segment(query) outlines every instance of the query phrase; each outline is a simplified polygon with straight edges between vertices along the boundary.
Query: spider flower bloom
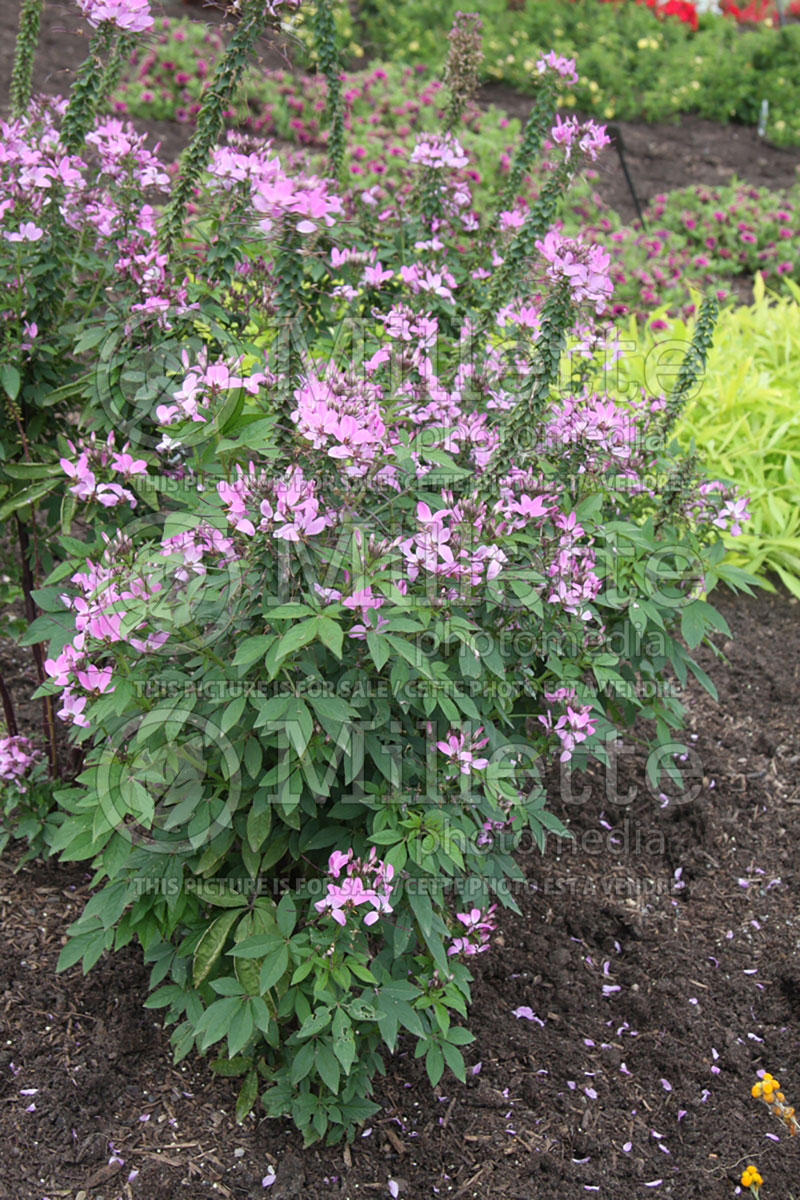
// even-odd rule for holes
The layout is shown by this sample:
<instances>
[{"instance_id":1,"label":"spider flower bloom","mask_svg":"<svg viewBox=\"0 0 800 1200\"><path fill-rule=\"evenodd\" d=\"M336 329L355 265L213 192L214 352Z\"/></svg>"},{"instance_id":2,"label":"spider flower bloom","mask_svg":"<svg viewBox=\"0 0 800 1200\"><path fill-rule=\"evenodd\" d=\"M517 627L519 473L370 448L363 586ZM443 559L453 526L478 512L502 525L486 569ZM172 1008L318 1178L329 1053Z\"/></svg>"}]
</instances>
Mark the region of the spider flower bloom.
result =
<instances>
[{"instance_id":1,"label":"spider flower bloom","mask_svg":"<svg viewBox=\"0 0 800 1200\"><path fill-rule=\"evenodd\" d=\"M484 729L481 725L472 737L452 730L450 731L446 740L437 743L437 747L453 764L457 765L461 774L468 775L477 770L484 770L489 764L489 759L475 756L474 751L482 749L488 744L488 737L479 738Z\"/></svg>"},{"instance_id":2,"label":"spider flower bloom","mask_svg":"<svg viewBox=\"0 0 800 1200\"><path fill-rule=\"evenodd\" d=\"M338 882L327 882L327 895L315 903L316 911L323 913L328 910L333 920L342 927L346 926L347 915L363 905L369 905L371 909L364 917L364 925L371 926L377 922L381 913L393 912L390 902L394 869L391 865L377 859L374 846L366 860L354 857L352 849L345 852L335 851L330 855L328 866L330 875ZM346 872L344 878L338 883L343 867Z\"/></svg>"},{"instance_id":3,"label":"spider flower bloom","mask_svg":"<svg viewBox=\"0 0 800 1200\"><path fill-rule=\"evenodd\" d=\"M129 33L145 32L153 27L153 20L149 8L149 0L77 0L83 14L92 26L97 27L106 22L116 25L119 29Z\"/></svg>"}]
</instances>

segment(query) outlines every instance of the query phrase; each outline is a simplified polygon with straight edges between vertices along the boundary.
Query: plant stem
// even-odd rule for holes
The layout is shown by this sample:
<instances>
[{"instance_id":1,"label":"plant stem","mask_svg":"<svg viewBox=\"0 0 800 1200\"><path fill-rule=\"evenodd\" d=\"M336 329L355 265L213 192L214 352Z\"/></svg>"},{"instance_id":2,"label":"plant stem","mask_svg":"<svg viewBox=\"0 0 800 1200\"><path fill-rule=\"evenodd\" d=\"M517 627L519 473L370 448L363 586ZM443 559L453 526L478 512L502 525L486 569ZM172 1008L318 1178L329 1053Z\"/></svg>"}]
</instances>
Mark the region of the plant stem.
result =
<instances>
[{"instance_id":1,"label":"plant stem","mask_svg":"<svg viewBox=\"0 0 800 1200\"><path fill-rule=\"evenodd\" d=\"M0 673L0 699L2 705L8 736L13 737L18 736L18 728L12 698L4 679Z\"/></svg>"},{"instance_id":2,"label":"plant stem","mask_svg":"<svg viewBox=\"0 0 800 1200\"><path fill-rule=\"evenodd\" d=\"M26 618L30 626L37 618L36 606L32 594L35 589L35 582L30 563L30 542L27 529L17 513L16 519L21 560L21 578ZM60 779L56 740L52 696L42 697L44 736L47 745L51 779ZM40 684L46 682L47 677L44 668L44 654L41 643L36 643L31 647Z\"/></svg>"},{"instance_id":3,"label":"plant stem","mask_svg":"<svg viewBox=\"0 0 800 1200\"><path fill-rule=\"evenodd\" d=\"M234 35L217 66L209 87L204 95L194 135L180 159L180 175L164 214L161 234L164 247L168 251L182 234L186 207L193 193L196 183L206 166L209 152L216 144L224 128L225 112L235 94L255 43L271 15L270 6L263 0L244 0L240 17Z\"/></svg>"},{"instance_id":4,"label":"plant stem","mask_svg":"<svg viewBox=\"0 0 800 1200\"><path fill-rule=\"evenodd\" d=\"M114 25L105 20L92 36L88 56L78 69L73 85L70 100L61 125L61 139L68 152L72 154L78 153L91 126L102 98L102 88L105 77L103 58L106 52L113 47L116 38Z\"/></svg>"}]
</instances>

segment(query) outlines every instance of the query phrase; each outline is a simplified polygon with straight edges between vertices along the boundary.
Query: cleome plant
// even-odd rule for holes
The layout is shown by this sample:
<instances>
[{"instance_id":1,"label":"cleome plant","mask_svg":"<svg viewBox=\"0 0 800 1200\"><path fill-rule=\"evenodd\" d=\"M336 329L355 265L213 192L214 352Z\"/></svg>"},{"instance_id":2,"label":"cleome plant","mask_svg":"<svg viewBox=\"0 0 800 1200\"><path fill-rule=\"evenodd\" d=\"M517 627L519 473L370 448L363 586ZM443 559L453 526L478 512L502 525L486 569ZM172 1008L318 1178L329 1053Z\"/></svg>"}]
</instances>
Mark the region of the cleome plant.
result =
<instances>
[{"instance_id":1,"label":"cleome plant","mask_svg":"<svg viewBox=\"0 0 800 1200\"><path fill-rule=\"evenodd\" d=\"M643 715L653 723L647 786L689 795L679 769L681 705L667 677L712 686L691 651L728 627L706 598L719 580L746 589L750 576L727 563L720 535L747 522L747 506L672 437L682 409L702 382L717 306L705 301L680 368L663 387L609 395L622 350L605 318L612 291L607 253L564 236L554 224L565 190L608 141L601 126L556 115L559 91L575 82L576 64L552 52L536 60L537 97L509 176L520 180L550 138L549 173L536 201L523 214L500 193L481 216L474 208L455 123L476 83L478 23L463 18L453 27L446 128L421 133L409 156L409 181L392 194L286 170L267 142L222 136L225 115L260 32L281 6L241 0L235 34L215 65L175 180L122 119L98 115L120 54L150 20L146 0L80 0L97 33L69 101L31 102L4 129L2 275L6 309L0 371L5 397L2 511L20 530L21 589L29 624L22 640L38 649L49 758L18 739L9 695L1 767L10 787L6 828L37 851L90 865L95 893L70 931L58 967L91 969L103 953L138 941L151 968L149 1008L163 1010L178 1060L196 1051L237 1082L239 1121L259 1102L270 1117L290 1117L308 1141L348 1139L376 1109L372 1081L400 1045L412 1047L434 1087L447 1069L463 1080L472 974L523 877L512 853L524 834L546 852L548 835L565 833L542 782L548 765L609 761L617 731ZM318 0L311 25L326 42L317 58L335 69L328 0ZM344 160L333 138L331 170Z\"/></svg>"}]
</instances>

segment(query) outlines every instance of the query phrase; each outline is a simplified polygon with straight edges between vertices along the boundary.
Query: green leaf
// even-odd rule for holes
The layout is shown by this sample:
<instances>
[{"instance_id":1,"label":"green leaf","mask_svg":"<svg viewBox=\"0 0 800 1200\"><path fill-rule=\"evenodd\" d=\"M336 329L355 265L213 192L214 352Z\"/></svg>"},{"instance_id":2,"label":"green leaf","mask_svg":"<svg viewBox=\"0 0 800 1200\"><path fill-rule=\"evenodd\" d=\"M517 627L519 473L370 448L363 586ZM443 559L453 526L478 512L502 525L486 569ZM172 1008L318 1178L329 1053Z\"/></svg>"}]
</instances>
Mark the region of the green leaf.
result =
<instances>
[{"instance_id":1,"label":"green leaf","mask_svg":"<svg viewBox=\"0 0 800 1200\"><path fill-rule=\"evenodd\" d=\"M235 1057L252 1037L254 1026L253 1015L249 1003L245 1002L240 1004L229 1025L227 1041L229 1057Z\"/></svg>"},{"instance_id":2,"label":"green leaf","mask_svg":"<svg viewBox=\"0 0 800 1200\"><path fill-rule=\"evenodd\" d=\"M284 937L290 937L294 929L297 918L297 907L293 895L287 891L284 895L278 905L276 914L277 920L277 925L280 932Z\"/></svg>"},{"instance_id":3,"label":"green leaf","mask_svg":"<svg viewBox=\"0 0 800 1200\"><path fill-rule=\"evenodd\" d=\"M431 1086L435 1087L440 1081L444 1071L444 1059L442 1051L437 1045L434 1044L429 1047L425 1056L425 1064L427 1073Z\"/></svg>"},{"instance_id":4,"label":"green leaf","mask_svg":"<svg viewBox=\"0 0 800 1200\"><path fill-rule=\"evenodd\" d=\"M262 958L275 952L283 944L283 940L278 934L256 934L245 939L230 950L231 956L245 958Z\"/></svg>"},{"instance_id":5,"label":"green leaf","mask_svg":"<svg viewBox=\"0 0 800 1200\"><path fill-rule=\"evenodd\" d=\"M258 1075L256 1069L251 1069L243 1083L236 1101L235 1114L236 1123L241 1125L252 1110L258 1095Z\"/></svg>"},{"instance_id":6,"label":"green leaf","mask_svg":"<svg viewBox=\"0 0 800 1200\"><path fill-rule=\"evenodd\" d=\"M265 800L256 799L248 813L246 821L246 834L248 843L254 852L260 851L269 834L272 820L272 808Z\"/></svg>"},{"instance_id":7,"label":"green leaf","mask_svg":"<svg viewBox=\"0 0 800 1200\"><path fill-rule=\"evenodd\" d=\"M4 520L13 513L32 505L45 496L57 490L61 485L59 479L48 479L33 484L12 496L0 508L0 520Z\"/></svg>"},{"instance_id":8,"label":"green leaf","mask_svg":"<svg viewBox=\"0 0 800 1200\"><path fill-rule=\"evenodd\" d=\"M347 1075L349 1073L356 1056L355 1039L351 1021L341 1007L335 1013L332 1030L333 1038L333 1052Z\"/></svg>"},{"instance_id":9,"label":"green leaf","mask_svg":"<svg viewBox=\"0 0 800 1200\"><path fill-rule=\"evenodd\" d=\"M314 1042L306 1042L294 1056L291 1062L291 1081L296 1086L300 1081L306 1077L313 1067L315 1059L315 1046Z\"/></svg>"},{"instance_id":10,"label":"green leaf","mask_svg":"<svg viewBox=\"0 0 800 1200\"><path fill-rule=\"evenodd\" d=\"M417 889L414 885L415 881L410 879L406 892L411 908L420 926L423 937L427 940L431 936L433 928L433 909L430 896L425 892Z\"/></svg>"},{"instance_id":11,"label":"green leaf","mask_svg":"<svg viewBox=\"0 0 800 1200\"><path fill-rule=\"evenodd\" d=\"M12 400L16 400L21 386L21 377L19 372L13 365L6 363L0 364L0 382L7 396Z\"/></svg>"},{"instance_id":12,"label":"green leaf","mask_svg":"<svg viewBox=\"0 0 800 1200\"><path fill-rule=\"evenodd\" d=\"M346 1010L353 1019L359 1021L376 1021L378 1015L376 1010L372 1005L361 999L357 999L346 1005Z\"/></svg>"},{"instance_id":13,"label":"green leaf","mask_svg":"<svg viewBox=\"0 0 800 1200\"><path fill-rule=\"evenodd\" d=\"M330 1024L331 1018L331 1010L326 1007L322 1007L315 1010L303 1023L297 1035L299 1039L304 1039L315 1035L321 1032Z\"/></svg>"},{"instance_id":14,"label":"green leaf","mask_svg":"<svg viewBox=\"0 0 800 1200\"><path fill-rule=\"evenodd\" d=\"M246 1073L250 1069L251 1065L249 1058L238 1056L234 1058L219 1057L211 1061L210 1065L213 1072L223 1077L237 1077Z\"/></svg>"},{"instance_id":15,"label":"green leaf","mask_svg":"<svg viewBox=\"0 0 800 1200\"><path fill-rule=\"evenodd\" d=\"M471 1044L475 1041L475 1036L468 1030L460 1026L452 1026L447 1037L447 1041L452 1044L460 1046Z\"/></svg>"},{"instance_id":16,"label":"green leaf","mask_svg":"<svg viewBox=\"0 0 800 1200\"><path fill-rule=\"evenodd\" d=\"M323 1041L316 1044L315 1060L316 1068L323 1082L333 1093L338 1094L341 1074L339 1062L331 1049Z\"/></svg>"},{"instance_id":17,"label":"green leaf","mask_svg":"<svg viewBox=\"0 0 800 1200\"><path fill-rule=\"evenodd\" d=\"M226 996L240 996L244 994L244 989L241 983L236 979L232 977L222 977L211 981L211 987L217 995Z\"/></svg>"},{"instance_id":18,"label":"green leaf","mask_svg":"<svg viewBox=\"0 0 800 1200\"><path fill-rule=\"evenodd\" d=\"M201 1052L217 1042L224 1037L235 1014L241 1006L240 1000L235 997L226 997L214 1002L202 1015L196 1025L195 1032Z\"/></svg>"},{"instance_id":19,"label":"green leaf","mask_svg":"<svg viewBox=\"0 0 800 1200\"><path fill-rule=\"evenodd\" d=\"M390 654L390 647L383 636L374 632L367 632L366 637L367 645L371 656L377 670L381 671L388 659Z\"/></svg>"},{"instance_id":20,"label":"green leaf","mask_svg":"<svg viewBox=\"0 0 800 1200\"><path fill-rule=\"evenodd\" d=\"M276 635L271 634L267 635L260 635L246 638L239 646L232 662L232 666L248 666L264 656L276 639Z\"/></svg>"},{"instance_id":21,"label":"green leaf","mask_svg":"<svg viewBox=\"0 0 800 1200\"><path fill-rule=\"evenodd\" d=\"M276 659L277 665L286 658L317 638L319 631L317 618L312 618L301 622L294 626L281 636L277 646Z\"/></svg>"},{"instance_id":22,"label":"green leaf","mask_svg":"<svg viewBox=\"0 0 800 1200\"><path fill-rule=\"evenodd\" d=\"M344 635L341 626L331 618L326 616L319 616L317 621L320 640L325 644L338 659L342 658L343 639Z\"/></svg>"},{"instance_id":23,"label":"green leaf","mask_svg":"<svg viewBox=\"0 0 800 1200\"><path fill-rule=\"evenodd\" d=\"M702 602L692 602L683 608L681 614L681 633L690 649L696 648L703 639L706 627L705 608Z\"/></svg>"},{"instance_id":24,"label":"green leaf","mask_svg":"<svg viewBox=\"0 0 800 1200\"><path fill-rule=\"evenodd\" d=\"M196 988L206 979L221 954L224 945L230 931L240 915L240 911L234 910L225 913L214 920L204 933L195 951L193 959L193 983Z\"/></svg>"},{"instance_id":25,"label":"green leaf","mask_svg":"<svg viewBox=\"0 0 800 1200\"><path fill-rule=\"evenodd\" d=\"M448 1041L444 1041L441 1047L444 1059L447 1065L456 1077L463 1083L466 1078L466 1071L463 1057L457 1048Z\"/></svg>"},{"instance_id":26,"label":"green leaf","mask_svg":"<svg viewBox=\"0 0 800 1200\"><path fill-rule=\"evenodd\" d=\"M274 986L285 975L290 957L287 945L281 945L281 947L266 959L261 968L259 983L261 994Z\"/></svg>"}]
</instances>

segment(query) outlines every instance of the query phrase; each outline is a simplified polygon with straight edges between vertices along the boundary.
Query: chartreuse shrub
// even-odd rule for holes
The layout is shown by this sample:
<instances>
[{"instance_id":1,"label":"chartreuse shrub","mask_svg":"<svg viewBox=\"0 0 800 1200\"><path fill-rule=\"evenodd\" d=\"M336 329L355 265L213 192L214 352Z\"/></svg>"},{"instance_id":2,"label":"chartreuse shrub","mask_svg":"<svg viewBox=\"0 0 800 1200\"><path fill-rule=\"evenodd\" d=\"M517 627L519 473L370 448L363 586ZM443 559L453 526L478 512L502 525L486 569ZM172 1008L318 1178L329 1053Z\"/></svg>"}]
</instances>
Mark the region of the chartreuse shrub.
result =
<instances>
[{"instance_id":1,"label":"chartreuse shrub","mask_svg":"<svg viewBox=\"0 0 800 1200\"><path fill-rule=\"evenodd\" d=\"M800 596L800 429L797 418L797 398L800 387L800 288L790 280L785 282L790 296L771 296L758 276L753 305L724 310L717 324L714 342L700 387L687 403L675 435L687 449L693 446L715 477L735 481L747 493L751 519L734 542L729 540L730 560L756 575L769 587L768 575L776 575L793 594ZM667 329L644 333L632 323L626 333L640 348L639 366L632 355L623 368L634 367L633 379L642 380L642 365L659 361L663 370L679 360L685 340L692 337L693 323L677 320L658 322Z\"/></svg>"},{"instance_id":2,"label":"chartreuse shrub","mask_svg":"<svg viewBox=\"0 0 800 1200\"><path fill-rule=\"evenodd\" d=\"M138 940L152 969L149 1007L164 1009L178 1059L199 1050L219 1073L239 1078L238 1118L260 1102L271 1117L290 1116L308 1140L347 1137L376 1109L371 1082L403 1040L424 1063L432 1085L449 1069L462 1079L473 962L489 948L498 904L516 911L517 843L566 832L546 805L540 768L608 760L616 730L644 715L654 722L647 786L680 790L681 707L665 674L708 681L690 651L726 624L705 598L718 579L746 586L747 576L725 563L719 530L745 519L742 500L703 476L697 453L682 453L672 434L707 359L717 305L710 298L669 384L614 404L605 385L621 347L601 320L612 291L606 252L564 237L552 225L562 193L607 140L595 124L554 120L558 90L575 82L574 64L552 53L537 62L538 97L508 173L513 182L531 168L547 135L557 147L541 191L525 213L508 209L502 193L481 220L461 172L467 157L454 132L421 135L409 157L417 182L395 207L340 195L331 180L286 172L269 148L216 144L265 14L263 0L244 0L234 38L219 61L174 185L131 130L95 118L104 90L87 69L67 128L85 128L86 160L64 155L59 110L33 109L5 131L7 163L27 163L3 217L7 297L3 384L9 401L8 457L29 492L6 501L48 539L52 569L29 596L39 611L24 640L43 647L43 696L69 732L72 758L44 819L29 829L53 855L90 864L95 893L69 932L60 970ZM462 16L452 30L446 123L453 128L477 81L477 23ZM113 57L119 32L148 18L145 0L82 0L98 27L96 66ZM42 303L37 283L47 268L57 282ZM42 180L59 189L57 205L41 199ZM26 763L8 767L25 786Z\"/></svg>"}]
</instances>

